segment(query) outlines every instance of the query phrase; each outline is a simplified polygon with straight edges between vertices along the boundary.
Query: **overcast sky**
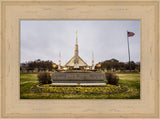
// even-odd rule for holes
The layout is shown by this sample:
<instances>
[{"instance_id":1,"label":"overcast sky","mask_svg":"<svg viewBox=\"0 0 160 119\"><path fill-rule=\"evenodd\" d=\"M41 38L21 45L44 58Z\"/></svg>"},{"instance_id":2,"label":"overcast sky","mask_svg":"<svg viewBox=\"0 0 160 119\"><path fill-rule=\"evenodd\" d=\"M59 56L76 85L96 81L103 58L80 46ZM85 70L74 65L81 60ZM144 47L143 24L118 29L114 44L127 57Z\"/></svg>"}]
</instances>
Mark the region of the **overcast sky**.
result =
<instances>
[{"instance_id":1,"label":"overcast sky","mask_svg":"<svg viewBox=\"0 0 160 119\"><path fill-rule=\"evenodd\" d=\"M108 60L112 58L115 58L123 62L128 62L127 30L135 33L134 37L129 37L130 48L131 60L136 62L140 62L140 21L138 20L21 20L20 24L21 28L20 41L21 39L21 50L20 54L21 62L32 61L37 59L46 60L51 60L58 64L59 52L61 52L61 61L64 66L74 55L74 51L76 39L76 30L78 30L78 36L79 56L89 65L91 65L92 57L92 51L94 54L95 64L102 61Z\"/></svg>"}]
</instances>

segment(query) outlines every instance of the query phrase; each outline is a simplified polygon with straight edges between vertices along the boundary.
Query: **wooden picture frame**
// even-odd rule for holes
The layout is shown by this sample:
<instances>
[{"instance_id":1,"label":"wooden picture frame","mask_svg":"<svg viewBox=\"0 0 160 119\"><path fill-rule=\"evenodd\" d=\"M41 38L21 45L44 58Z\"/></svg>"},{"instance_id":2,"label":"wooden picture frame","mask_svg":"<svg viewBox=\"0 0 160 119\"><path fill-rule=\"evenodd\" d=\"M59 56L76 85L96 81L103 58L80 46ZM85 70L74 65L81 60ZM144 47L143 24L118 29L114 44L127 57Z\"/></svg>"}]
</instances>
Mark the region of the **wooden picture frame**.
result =
<instances>
[{"instance_id":1,"label":"wooden picture frame","mask_svg":"<svg viewBox=\"0 0 160 119\"><path fill-rule=\"evenodd\" d=\"M27 1L23 0L1 0L1 61L1 91L0 95L1 109L1 119L8 118L98 118L139 118L158 119L159 117L159 56L159 9L160 1L158 0L139 1L131 0L121 1L123 0L115 1L111 1L107 0L99 1L98 0L92 1L77 1L71 0L59 1L51 0L47 1L43 0L39 1L31 0ZM24 19L46 19L44 20L51 19L66 19L81 20L85 19L88 20L95 19L126 20L135 19L141 21L141 90L141 99L98 99L94 100L84 99L55 99L20 99L20 68L19 70L20 62L20 20Z\"/></svg>"}]
</instances>

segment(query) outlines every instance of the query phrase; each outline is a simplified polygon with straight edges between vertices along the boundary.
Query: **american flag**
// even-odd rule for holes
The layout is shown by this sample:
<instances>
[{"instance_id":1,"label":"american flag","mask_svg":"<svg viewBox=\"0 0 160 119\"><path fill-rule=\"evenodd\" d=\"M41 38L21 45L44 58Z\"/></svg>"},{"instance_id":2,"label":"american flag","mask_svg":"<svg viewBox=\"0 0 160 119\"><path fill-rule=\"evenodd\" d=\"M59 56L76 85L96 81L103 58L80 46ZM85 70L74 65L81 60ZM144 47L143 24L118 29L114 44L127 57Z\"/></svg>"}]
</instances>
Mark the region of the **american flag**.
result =
<instances>
[{"instance_id":1,"label":"american flag","mask_svg":"<svg viewBox=\"0 0 160 119\"><path fill-rule=\"evenodd\" d=\"M128 37L134 36L135 34L136 33L130 32L128 32Z\"/></svg>"}]
</instances>

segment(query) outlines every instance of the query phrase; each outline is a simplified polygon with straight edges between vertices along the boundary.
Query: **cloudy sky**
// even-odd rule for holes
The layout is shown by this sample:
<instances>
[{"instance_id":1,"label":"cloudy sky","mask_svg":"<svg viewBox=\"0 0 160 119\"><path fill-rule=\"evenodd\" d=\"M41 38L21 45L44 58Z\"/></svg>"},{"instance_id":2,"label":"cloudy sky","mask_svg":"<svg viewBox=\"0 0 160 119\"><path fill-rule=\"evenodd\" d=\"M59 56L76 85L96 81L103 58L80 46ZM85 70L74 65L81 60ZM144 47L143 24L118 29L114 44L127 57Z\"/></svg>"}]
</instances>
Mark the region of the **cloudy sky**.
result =
<instances>
[{"instance_id":1,"label":"cloudy sky","mask_svg":"<svg viewBox=\"0 0 160 119\"><path fill-rule=\"evenodd\" d=\"M37 59L46 60L51 60L58 64L59 52L61 52L61 57L62 65L65 65L74 55L74 51L76 39L76 30L78 30L78 34L79 56L89 65L91 65L92 57L92 51L94 54L95 63L96 63L114 58L118 59L119 61L128 62L127 30L135 33L135 36L129 38L130 48L131 60L136 62L140 61L140 20L21 20L20 24L21 28L20 41L21 39L21 51L20 53L21 63L23 62L32 61Z\"/></svg>"}]
</instances>

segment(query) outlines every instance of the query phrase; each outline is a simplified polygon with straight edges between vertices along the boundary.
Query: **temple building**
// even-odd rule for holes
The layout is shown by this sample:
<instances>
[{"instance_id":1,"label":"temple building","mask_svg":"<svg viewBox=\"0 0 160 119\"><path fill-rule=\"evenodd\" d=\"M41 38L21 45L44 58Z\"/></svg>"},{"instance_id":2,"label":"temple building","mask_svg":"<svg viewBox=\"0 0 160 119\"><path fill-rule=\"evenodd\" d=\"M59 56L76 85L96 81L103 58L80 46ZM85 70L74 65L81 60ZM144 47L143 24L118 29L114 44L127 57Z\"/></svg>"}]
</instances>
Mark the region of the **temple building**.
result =
<instances>
[{"instance_id":1,"label":"temple building","mask_svg":"<svg viewBox=\"0 0 160 119\"><path fill-rule=\"evenodd\" d=\"M94 66L94 58L92 53L92 66L89 66L79 55L78 44L78 40L77 35L78 31L76 31L76 41L74 55L63 67L65 70L75 70L73 69L79 70L77 69L82 70L94 70L95 69ZM57 69L60 69L61 62L60 57L59 55L59 68Z\"/></svg>"}]
</instances>

